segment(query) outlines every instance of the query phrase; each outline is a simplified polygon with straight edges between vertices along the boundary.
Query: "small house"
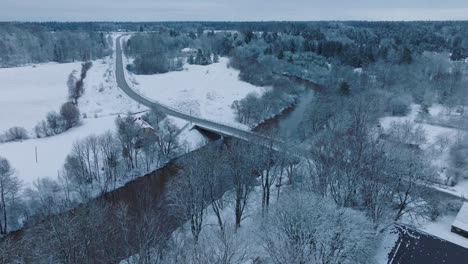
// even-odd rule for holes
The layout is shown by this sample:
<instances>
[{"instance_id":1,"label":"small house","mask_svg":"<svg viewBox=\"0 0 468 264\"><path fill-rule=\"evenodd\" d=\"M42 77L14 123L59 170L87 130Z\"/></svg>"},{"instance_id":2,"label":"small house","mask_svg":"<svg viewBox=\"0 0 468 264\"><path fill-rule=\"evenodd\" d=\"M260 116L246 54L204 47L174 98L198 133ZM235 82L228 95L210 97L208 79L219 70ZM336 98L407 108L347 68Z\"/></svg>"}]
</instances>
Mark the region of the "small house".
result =
<instances>
[{"instance_id":1,"label":"small house","mask_svg":"<svg viewBox=\"0 0 468 264\"><path fill-rule=\"evenodd\" d=\"M468 202L464 202L453 223L451 227L451 231L455 233L459 234L463 236L468 237Z\"/></svg>"},{"instance_id":2,"label":"small house","mask_svg":"<svg viewBox=\"0 0 468 264\"><path fill-rule=\"evenodd\" d=\"M140 117L138 117L133 120L133 122L145 133L154 133L154 128L150 125L144 120Z\"/></svg>"}]
</instances>

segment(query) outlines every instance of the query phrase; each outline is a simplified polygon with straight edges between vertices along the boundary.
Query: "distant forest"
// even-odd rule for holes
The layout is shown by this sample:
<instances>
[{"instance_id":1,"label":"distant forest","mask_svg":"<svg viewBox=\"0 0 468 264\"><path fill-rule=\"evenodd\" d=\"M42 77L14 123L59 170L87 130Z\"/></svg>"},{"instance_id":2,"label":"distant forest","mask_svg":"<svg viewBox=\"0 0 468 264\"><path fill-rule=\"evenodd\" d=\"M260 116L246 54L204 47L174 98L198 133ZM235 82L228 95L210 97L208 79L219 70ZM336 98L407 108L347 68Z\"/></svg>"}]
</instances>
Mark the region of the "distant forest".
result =
<instances>
[{"instance_id":1,"label":"distant forest","mask_svg":"<svg viewBox=\"0 0 468 264\"><path fill-rule=\"evenodd\" d=\"M400 53L399 60L408 61L411 53L422 53L423 51L450 52L454 60L459 60L468 57L468 22L365 22L355 21L353 22L143 22L137 23L123 22L115 23L111 22L59 23L55 22L35 23L24 23L4 22L0 23L0 66L6 67L24 64L50 61L63 62L78 60L87 60L101 57L109 54L109 44L104 33L114 31L153 32L169 32L173 34L188 33L199 34L203 31L230 30L246 33L251 32L267 32L271 33L266 42L274 41L278 35L285 34L293 37L285 48L267 51L281 57L285 51L295 52L299 48L305 51L311 51L327 58L336 58L348 65L359 67L376 61L380 59L387 59L395 51Z\"/></svg>"},{"instance_id":2,"label":"distant forest","mask_svg":"<svg viewBox=\"0 0 468 264\"><path fill-rule=\"evenodd\" d=\"M41 24L22 24L4 23L0 25L0 67L20 66L25 64L47 62L58 62L60 63L78 61L85 61L103 57L110 54L112 44L104 32L64 29L58 30L50 28Z\"/></svg>"},{"instance_id":3,"label":"distant forest","mask_svg":"<svg viewBox=\"0 0 468 264\"><path fill-rule=\"evenodd\" d=\"M138 74L153 74L182 70L181 58L186 57L189 64L206 65L216 61L219 56L230 57L229 65L240 71L239 78L254 85L275 88L260 98L252 94L233 105L240 122L253 126L294 102L300 95L301 90L283 75L298 77L327 87L327 91L344 95L365 95L382 99L376 114L403 115L407 113L411 102L430 105L436 102L457 106L463 101L466 78L462 78L464 66L461 62L468 57L468 23L464 22L253 22L249 23L227 22L173 22L169 23L134 23L114 24L122 29L145 33L132 35L125 45L126 54L135 59L127 68ZM189 54L180 51L186 47L192 48ZM320 119L320 114L315 113L315 117ZM325 110L323 116L330 116ZM95 28L103 28L98 23ZM315 120L316 125L322 120Z\"/></svg>"}]
</instances>

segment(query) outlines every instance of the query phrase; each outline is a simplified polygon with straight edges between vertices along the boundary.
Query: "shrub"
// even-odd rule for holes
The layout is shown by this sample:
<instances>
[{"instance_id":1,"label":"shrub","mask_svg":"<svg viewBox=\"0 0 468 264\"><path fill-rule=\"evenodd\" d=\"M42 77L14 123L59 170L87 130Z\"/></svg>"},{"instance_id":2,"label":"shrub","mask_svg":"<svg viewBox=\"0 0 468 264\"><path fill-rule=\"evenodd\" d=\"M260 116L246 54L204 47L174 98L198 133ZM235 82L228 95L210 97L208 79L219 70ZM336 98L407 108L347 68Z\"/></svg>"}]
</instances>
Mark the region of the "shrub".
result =
<instances>
[{"instance_id":1,"label":"shrub","mask_svg":"<svg viewBox=\"0 0 468 264\"><path fill-rule=\"evenodd\" d=\"M52 136L54 134L53 132L48 126L46 121L42 120L36 125L34 129L35 131L36 137L39 138Z\"/></svg>"},{"instance_id":2,"label":"shrub","mask_svg":"<svg viewBox=\"0 0 468 264\"><path fill-rule=\"evenodd\" d=\"M265 86L272 85L274 80L272 72L267 69L266 67L259 63L256 59L252 58L240 57L232 57L230 60L230 66L240 71L239 78L243 81L250 83L257 86Z\"/></svg>"},{"instance_id":3,"label":"shrub","mask_svg":"<svg viewBox=\"0 0 468 264\"><path fill-rule=\"evenodd\" d=\"M65 129L65 122L61 115L54 111L50 112L49 112L46 117L47 126L52 133L53 134L57 134L62 133Z\"/></svg>"},{"instance_id":4,"label":"shrub","mask_svg":"<svg viewBox=\"0 0 468 264\"><path fill-rule=\"evenodd\" d=\"M389 101L387 107L387 112L391 113L391 115L396 116L404 116L408 114L410 110L410 107L411 101L409 98L401 97L391 97Z\"/></svg>"},{"instance_id":5,"label":"shrub","mask_svg":"<svg viewBox=\"0 0 468 264\"><path fill-rule=\"evenodd\" d=\"M13 127L4 132L4 133L2 137L2 140L6 142L17 141L24 140L29 138L28 133L26 129L22 127Z\"/></svg>"},{"instance_id":6,"label":"shrub","mask_svg":"<svg viewBox=\"0 0 468 264\"><path fill-rule=\"evenodd\" d=\"M69 102L62 104L60 111L60 114L63 119L65 123L65 129L69 129L79 124L80 114L79 110L73 103Z\"/></svg>"}]
</instances>

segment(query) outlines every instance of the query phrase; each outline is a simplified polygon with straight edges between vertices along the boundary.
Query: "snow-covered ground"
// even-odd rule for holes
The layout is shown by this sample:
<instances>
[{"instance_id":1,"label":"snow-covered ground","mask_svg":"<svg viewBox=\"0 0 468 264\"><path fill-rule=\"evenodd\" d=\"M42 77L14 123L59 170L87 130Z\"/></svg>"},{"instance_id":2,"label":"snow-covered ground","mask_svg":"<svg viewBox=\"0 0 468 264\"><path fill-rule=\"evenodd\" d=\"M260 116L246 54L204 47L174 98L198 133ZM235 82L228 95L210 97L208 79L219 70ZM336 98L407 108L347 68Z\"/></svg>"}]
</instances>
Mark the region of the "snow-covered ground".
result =
<instances>
[{"instance_id":1,"label":"snow-covered ground","mask_svg":"<svg viewBox=\"0 0 468 264\"><path fill-rule=\"evenodd\" d=\"M207 139L197 130L193 129L192 124L182 119L174 117L168 116L169 121L178 127L179 131L179 143L182 147L185 154L199 148L207 143Z\"/></svg>"},{"instance_id":2,"label":"snow-covered ground","mask_svg":"<svg viewBox=\"0 0 468 264\"><path fill-rule=\"evenodd\" d=\"M428 148L434 144L439 136L445 135L451 140L455 139L458 134L462 132L460 130L440 126L427 124L422 122L417 122L418 111L420 106L414 103L411 107L410 113L406 116L401 117L395 116L390 116L379 119L382 126L386 130L390 128L393 122L403 122L408 121L420 126L424 129L427 142L422 146L423 150ZM435 116L439 115L443 110L441 106L437 105L430 108L430 115Z\"/></svg>"},{"instance_id":3,"label":"snow-covered ground","mask_svg":"<svg viewBox=\"0 0 468 264\"><path fill-rule=\"evenodd\" d=\"M449 165L449 156L450 146L463 136L466 132L458 129L435 125L425 123L424 121L420 121L417 119L420 106L416 104L412 104L410 113L407 116L397 117L392 116L381 118L380 122L384 130L389 130L394 123L410 122L421 127L425 131L426 142L420 147L425 151L427 156L431 158L431 163L438 172L441 183L445 182L447 178L445 174ZM443 190L457 195L468 197L468 182L462 181L453 187L442 186ZM435 105L430 108L430 113L431 117L436 117L443 118L448 115L446 109L440 105ZM447 141L441 146L439 142L443 138Z\"/></svg>"},{"instance_id":4,"label":"snow-covered ground","mask_svg":"<svg viewBox=\"0 0 468 264\"><path fill-rule=\"evenodd\" d=\"M0 133L9 128L15 126L21 126L31 130L41 119L45 118L47 112L54 110L57 111L61 105L66 101L68 92L66 84L69 74L74 70L80 70L81 66L80 62L62 64L52 63L39 64L31 66L11 68L0 68L0 81L1 85L0 90Z\"/></svg>"},{"instance_id":5,"label":"snow-covered ground","mask_svg":"<svg viewBox=\"0 0 468 264\"><path fill-rule=\"evenodd\" d=\"M398 236L398 231L393 228L390 228L386 230L382 236L383 237L377 249L377 251L374 259L376 264L388 264L389 262L389 254L395 245L398 239L399 235Z\"/></svg>"},{"instance_id":6,"label":"snow-covered ground","mask_svg":"<svg viewBox=\"0 0 468 264\"><path fill-rule=\"evenodd\" d=\"M0 156L8 159L15 170L15 173L26 186L30 186L37 179L46 177L55 179L62 170L66 157L72 150L73 143L92 134L98 135L110 131L115 132L115 120L116 116L104 116L106 117L84 119L82 125L71 129L61 134L46 138L26 140L21 142L13 142L0 144ZM180 142L186 151L191 151L199 147L205 143L205 139L198 131L190 129L190 126L186 126L187 122L179 119L169 118L181 131L179 138ZM36 164L36 147L38 160Z\"/></svg>"},{"instance_id":7,"label":"snow-covered ground","mask_svg":"<svg viewBox=\"0 0 468 264\"><path fill-rule=\"evenodd\" d=\"M83 118L81 125L59 135L41 139L34 138L33 128L37 123L45 118L47 113L51 111L59 111L60 105L67 101L68 91L66 83L70 73L76 71L77 78L81 69L81 62L59 64L55 63L46 63L23 67L0 69L0 83L6 84L0 88L0 133L13 126L23 126L30 132L32 139L23 141L0 144L0 156L7 158L21 180L28 185L38 178L47 177L55 178L62 167L67 154L69 154L74 142L91 134L99 134L109 130L114 130L114 121L118 113L137 112L147 110L129 98L117 88L115 80L115 67L114 56L110 56L100 60L92 61L93 65L87 74L84 84L84 94L79 100L79 108L82 114L86 114L87 118ZM38 162L35 162L35 150L37 146Z\"/></svg>"},{"instance_id":8,"label":"snow-covered ground","mask_svg":"<svg viewBox=\"0 0 468 264\"><path fill-rule=\"evenodd\" d=\"M102 60L93 61L93 66L89 71L85 80L85 93L79 100L79 108L82 113L86 113L88 117L98 116L98 117L110 115L123 114L130 112L134 113L149 110L146 107L139 104L130 98L117 87L115 79L115 62L113 58L109 57Z\"/></svg>"},{"instance_id":9,"label":"snow-covered ground","mask_svg":"<svg viewBox=\"0 0 468 264\"><path fill-rule=\"evenodd\" d=\"M0 133L9 128L15 126L25 127L29 132L41 120L45 118L47 113L51 111L58 111L61 105L67 101L68 90L66 84L69 75L73 70L80 71L82 62L60 64L52 63L40 64L33 66L0 69L0 83L4 84L0 89ZM139 105L122 93L115 84L114 73L114 62L112 58L108 57L102 60L93 61L93 65L89 71L85 83L85 93L79 100L79 109L89 117L100 116L122 113L142 111L147 109Z\"/></svg>"},{"instance_id":10,"label":"snow-covered ground","mask_svg":"<svg viewBox=\"0 0 468 264\"><path fill-rule=\"evenodd\" d=\"M450 146L463 136L466 132L458 129L424 123L424 121L417 121L419 105L415 104L411 106L411 111L407 116L401 117L385 117L380 120L382 127L386 130L390 128L393 122L404 122L408 121L421 126L425 131L427 142L421 148L433 159L432 164L437 170L441 179L444 180L446 170L449 166L449 154ZM450 231L453 222L455 218L455 214L451 213L440 217L434 222L425 220L420 221L416 226L421 230L432 235L459 245L468 248L468 239ZM451 187L442 185L434 185L433 187L439 190L456 195L460 197L468 198L468 180L461 179L456 185ZM442 105L435 105L430 108L430 113L431 117L437 117L442 119L447 118L451 115L456 115L456 113L449 113ZM448 140L443 148L438 151L434 151L437 140L444 136Z\"/></svg>"},{"instance_id":11,"label":"snow-covered ground","mask_svg":"<svg viewBox=\"0 0 468 264\"><path fill-rule=\"evenodd\" d=\"M41 139L34 138L33 128L39 121L44 119L49 111L59 111L60 105L67 101L67 88L66 84L69 74L75 70L79 72L81 68L81 62L60 64L56 63L39 64L32 66L0 69L0 83L5 84L0 87L0 133L13 126L23 126L30 132L32 138L21 142L0 143L0 156L4 157L9 160L17 175L28 187L37 179L47 177L55 178L62 169L66 157L71 151L73 143L92 134L100 134L109 130L115 131L115 119L118 114L134 113L149 110L131 99L117 87L115 79L115 61L113 55L100 60L95 60L84 82L84 94L79 100L79 108L82 114L86 114L87 118L82 118L82 124L61 134ZM184 128L179 136L187 151L193 150L203 144L204 140L203 136L195 130L191 130L186 121L171 118L172 122L180 129ZM35 161L35 153L37 147L38 162ZM114 40L117 35L113 35Z\"/></svg>"},{"instance_id":12,"label":"snow-covered ground","mask_svg":"<svg viewBox=\"0 0 468 264\"><path fill-rule=\"evenodd\" d=\"M71 129L61 134L46 138L34 139L27 140L20 142L13 142L0 144L0 155L10 161L11 165L15 170L15 173L25 185L30 186L36 179L45 177L56 178L58 174L62 169L66 156L70 153L74 142L91 134L100 134L110 130L114 130L114 115L100 118L92 118L84 119L82 125ZM37 147L38 161L36 164L35 153Z\"/></svg>"},{"instance_id":13,"label":"snow-covered ground","mask_svg":"<svg viewBox=\"0 0 468 264\"><path fill-rule=\"evenodd\" d=\"M128 82L138 92L147 97L160 103L176 109L182 112L220 123L247 129L248 127L235 121L235 114L231 106L234 101L245 98L247 94L252 93L263 94L268 88L257 87L245 82L240 81L238 77L239 71L228 67L228 58L222 57L219 62L207 66L193 65L186 64L183 71L171 72L163 74L147 75L136 75L127 71L126 75Z\"/></svg>"}]
</instances>

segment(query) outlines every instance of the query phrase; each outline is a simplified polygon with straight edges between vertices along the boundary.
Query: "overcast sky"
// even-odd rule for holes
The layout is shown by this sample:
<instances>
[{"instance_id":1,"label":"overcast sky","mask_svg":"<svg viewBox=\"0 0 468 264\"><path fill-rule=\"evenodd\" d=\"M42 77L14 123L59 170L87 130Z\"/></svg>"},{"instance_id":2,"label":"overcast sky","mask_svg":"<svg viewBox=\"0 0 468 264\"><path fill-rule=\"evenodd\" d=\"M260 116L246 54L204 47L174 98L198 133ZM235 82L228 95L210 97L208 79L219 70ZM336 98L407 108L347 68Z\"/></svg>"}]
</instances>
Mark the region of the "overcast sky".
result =
<instances>
[{"instance_id":1,"label":"overcast sky","mask_svg":"<svg viewBox=\"0 0 468 264\"><path fill-rule=\"evenodd\" d=\"M193 21L197 20L212 21L223 21L227 20L242 21L283 20L438 20L468 20L468 0L335 0L125 0L0 0L0 21L159 21Z\"/></svg>"}]
</instances>

